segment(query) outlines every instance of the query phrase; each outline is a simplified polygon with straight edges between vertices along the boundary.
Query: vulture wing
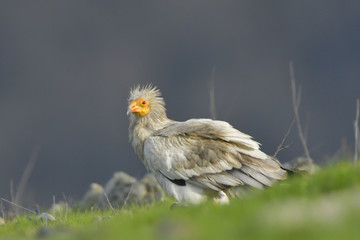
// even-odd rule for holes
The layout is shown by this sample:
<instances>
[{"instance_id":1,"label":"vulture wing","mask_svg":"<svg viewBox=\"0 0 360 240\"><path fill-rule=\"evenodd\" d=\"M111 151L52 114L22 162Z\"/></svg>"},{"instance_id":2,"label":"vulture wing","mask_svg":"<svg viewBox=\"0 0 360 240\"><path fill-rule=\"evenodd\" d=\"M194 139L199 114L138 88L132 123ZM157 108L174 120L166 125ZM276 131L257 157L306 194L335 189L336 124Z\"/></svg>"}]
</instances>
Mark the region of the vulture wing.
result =
<instances>
[{"instance_id":1,"label":"vulture wing","mask_svg":"<svg viewBox=\"0 0 360 240\"><path fill-rule=\"evenodd\" d=\"M251 139L251 136L245 134L235 129L229 124L223 121L216 121L208 119L192 119L185 122L173 122L164 128L153 133L144 143L144 159L150 170L156 173L160 173L167 178L177 184L188 182L204 188L209 188L215 190L223 190L233 186L244 185L250 185L254 187L261 188L265 185L270 186L274 180L286 178L286 171L282 169L281 165L278 161L259 150L259 144Z\"/></svg>"}]
</instances>

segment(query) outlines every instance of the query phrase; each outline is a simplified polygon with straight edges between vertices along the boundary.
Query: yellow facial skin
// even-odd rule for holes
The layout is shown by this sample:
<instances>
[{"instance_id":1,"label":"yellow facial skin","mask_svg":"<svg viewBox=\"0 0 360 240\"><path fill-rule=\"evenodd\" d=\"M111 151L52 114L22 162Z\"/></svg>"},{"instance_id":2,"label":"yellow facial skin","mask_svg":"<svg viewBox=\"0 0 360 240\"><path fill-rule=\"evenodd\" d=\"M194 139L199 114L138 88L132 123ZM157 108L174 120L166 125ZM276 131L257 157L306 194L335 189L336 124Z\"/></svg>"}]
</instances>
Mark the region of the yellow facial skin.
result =
<instances>
[{"instance_id":1,"label":"yellow facial skin","mask_svg":"<svg viewBox=\"0 0 360 240\"><path fill-rule=\"evenodd\" d=\"M148 101L142 98L138 98L138 99L130 101L129 110L130 112L139 117L143 117L149 112L150 108Z\"/></svg>"}]
</instances>

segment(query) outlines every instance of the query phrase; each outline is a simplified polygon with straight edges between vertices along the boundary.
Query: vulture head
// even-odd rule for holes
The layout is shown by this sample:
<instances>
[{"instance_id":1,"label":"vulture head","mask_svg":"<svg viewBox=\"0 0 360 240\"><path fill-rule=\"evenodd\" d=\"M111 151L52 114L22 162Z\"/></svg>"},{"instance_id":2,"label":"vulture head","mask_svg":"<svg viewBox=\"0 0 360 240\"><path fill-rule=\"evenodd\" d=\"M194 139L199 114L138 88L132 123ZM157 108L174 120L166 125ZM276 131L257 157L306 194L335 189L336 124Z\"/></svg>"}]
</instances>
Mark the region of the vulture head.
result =
<instances>
[{"instance_id":1,"label":"vulture head","mask_svg":"<svg viewBox=\"0 0 360 240\"><path fill-rule=\"evenodd\" d=\"M166 112L164 99L161 97L161 93L159 89L150 85L148 85L143 87L137 86L130 90L129 100L128 98L129 103L128 107L127 114L131 118L139 119L144 118L166 118Z\"/></svg>"}]
</instances>

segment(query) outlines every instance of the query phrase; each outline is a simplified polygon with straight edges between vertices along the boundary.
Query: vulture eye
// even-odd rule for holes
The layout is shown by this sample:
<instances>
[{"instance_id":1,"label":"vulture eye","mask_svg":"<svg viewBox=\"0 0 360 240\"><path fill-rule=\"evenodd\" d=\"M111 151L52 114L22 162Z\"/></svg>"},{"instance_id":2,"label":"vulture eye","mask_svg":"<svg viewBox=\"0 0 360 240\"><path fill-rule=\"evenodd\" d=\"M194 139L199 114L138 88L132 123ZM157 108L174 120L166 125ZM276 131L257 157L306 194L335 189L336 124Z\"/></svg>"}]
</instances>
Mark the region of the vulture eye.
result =
<instances>
[{"instance_id":1,"label":"vulture eye","mask_svg":"<svg viewBox=\"0 0 360 240\"><path fill-rule=\"evenodd\" d=\"M147 104L146 103L146 101L144 100L140 103L143 105Z\"/></svg>"}]
</instances>

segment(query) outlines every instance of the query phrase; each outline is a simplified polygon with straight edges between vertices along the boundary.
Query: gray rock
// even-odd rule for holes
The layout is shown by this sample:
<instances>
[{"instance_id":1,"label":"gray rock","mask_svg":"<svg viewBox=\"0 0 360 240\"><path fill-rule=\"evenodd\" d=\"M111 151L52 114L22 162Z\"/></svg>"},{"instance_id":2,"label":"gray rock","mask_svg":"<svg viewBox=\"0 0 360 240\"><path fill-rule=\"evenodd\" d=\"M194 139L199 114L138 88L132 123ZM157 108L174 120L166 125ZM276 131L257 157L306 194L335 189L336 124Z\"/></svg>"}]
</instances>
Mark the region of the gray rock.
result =
<instances>
[{"instance_id":1,"label":"gray rock","mask_svg":"<svg viewBox=\"0 0 360 240\"><path fill-rule=\"evenodd\" d=\"M42 213L37 217L40 219L48 220L50 221L54 221L56 220L55 217L48 213Z\"/></svg>"},{"instance_id":2,"label":"gray rock","mask_svg":"<svg viewBox=\"0 0 360 240\"><path fill-rule=\"evenodd\" d=\"M69 207L66 202L62 201L59 202L54 204L53 203L50 209L50 212L54 213L66 211L70 208Z\"/></svg>"},{"instance_id":3,"label":"gray rock","mask_svg":"<svg viewBox=\"0 0 360 240\"><path fill-rule=\"evenodd\" d=\"M319 168L315 163L314 165L313 161L308 159L304 157L298 157L296 158L283 164L285 168L289 169L295 172L312 174L318 170Z\"/></svg>"},{"instance_id":4,"label":"gray rock","mask_svg":"<svg viewBox=\"0 0 360 240\"><path fill-rule=\"evenodd\" d=\"M83 207L96 206L100 206L101 201L104 194L104 190L102 186L101 185L96 183L92 183L88 191L84 196L80 204Z\"/></svg>"},{"instance_id":5,"label":"gray rock","mask_svg":"<svg viewBox=\"0 0 360 240\"><path fill-rule=\"evenodd\" d=\"M124 172L116 172L110 180L106 183L104 191L106 194L110 202L114 207L123 205L130 191L133 184L137 182L136 178L133 177ZM102 202L106 204L108 202L104 194L101 198Z\"/></svg>"},{"instance_id":6,"label":"gray rock","mask_svg":"<svg viewBox=\"0 0 360 240\"><path fill-rule=\"evenodd\" d=\"M155 178L152 174L148 174L144 176L140 181L124 172L115 172L111 179L107 182L104 188L100 185L96 183L91 183L89 191L85 195L82 200L80 206L85 207L93 206L104 207L108 207L109 205L107 198L113 207L117 207L125 205L137 204L140 205L152 203L163 200L165 194Z\"/></svg>"},{"instance_id":7,"label":"gray rock","mask_svg":"<svg viewBox=\"0 0 360 240\"><path fill-rule=\"evenodd\" d=\"M165 196L164 192L153 175L151 174L147 174L140 180L133 184L132 188L129 194L128 198L126 202L126 205L130 205L134 203L140 205L152 203L163 200L164 196Z\"/></svg>"},{"instance_id":8,"label":"gray rock","mask_svg":"<svg viewBox=\"0 0 360 240\"><path fill-rule=\"evenodd\" d=\"M41 213L38 217L41 221L45 223L46 226L47 224L47 222L50 221L54 221L56 220L55 217L48 213Z\"/></svg>"}]
</instances>

